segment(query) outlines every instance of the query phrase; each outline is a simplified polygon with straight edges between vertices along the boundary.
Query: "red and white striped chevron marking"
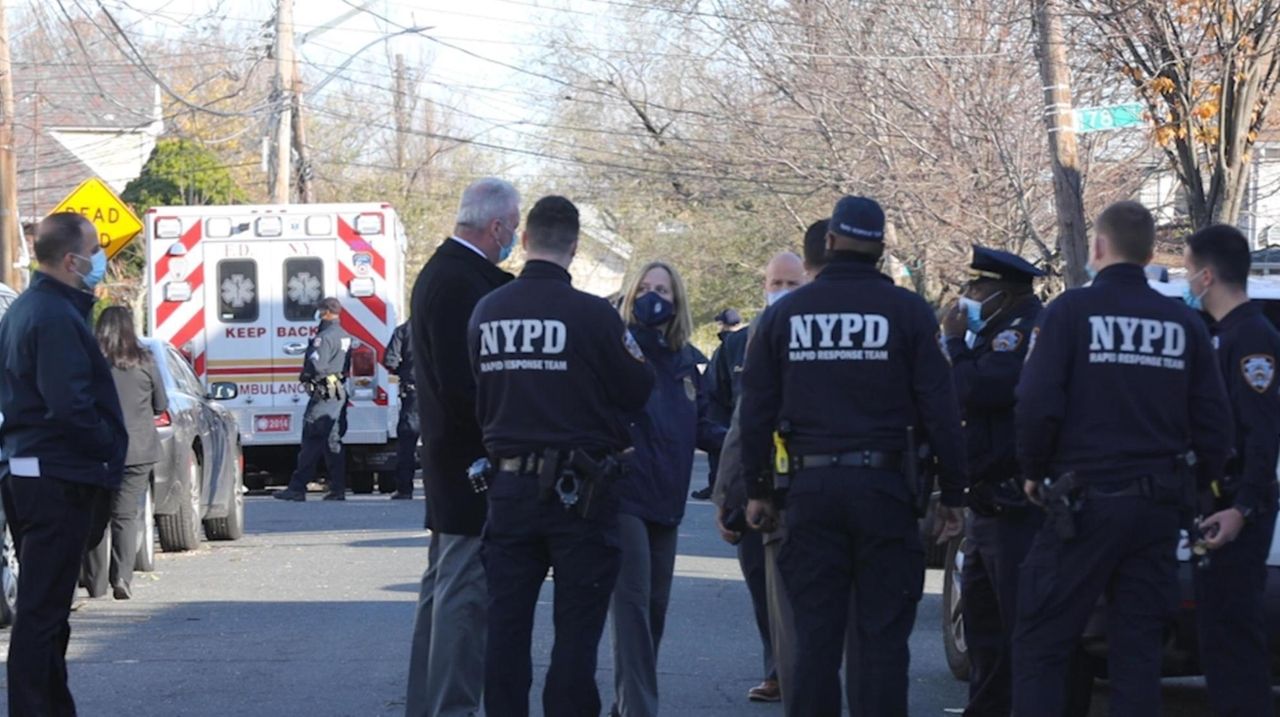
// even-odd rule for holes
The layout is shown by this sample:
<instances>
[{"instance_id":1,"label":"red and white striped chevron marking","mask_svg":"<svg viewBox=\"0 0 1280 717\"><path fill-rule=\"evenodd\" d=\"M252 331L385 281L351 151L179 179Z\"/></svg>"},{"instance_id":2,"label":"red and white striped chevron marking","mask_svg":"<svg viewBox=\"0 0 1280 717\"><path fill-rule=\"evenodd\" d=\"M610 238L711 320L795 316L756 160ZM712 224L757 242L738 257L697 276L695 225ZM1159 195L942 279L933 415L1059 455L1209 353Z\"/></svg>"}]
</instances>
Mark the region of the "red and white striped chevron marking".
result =
<instances>
[{"instance_id":1,"label":"red and white striped chevron marking","mask_svg":"<svg viewBox=\"0 0 1280 717\"><path fill-rule=\"evenodd\" d=\"M370 254L371 265L367 274L361 275L345 252L338 252L338 278L341 285L348 286L354 278L372 278L375 284L375 290L372 296L358 298L344 303L344 310L340 319L343 329L357 340L373 348L376 354L379 375L384 370L381 366L386 349L384 337L389 337L394 328L391 311L384 297L389 295L386 274L386 260L365 238L355 232L352 226L339 216L337 221L338 237L352 252ZM380 380L374 401L377 405L386 405L389 400Z\"/></svg>"},{"instance_id":2,"label":"red and white striped chevron marking","mask_svg":"<svg viewBox=\"0 0 1280 717\"><path fill-rule=\"evenodd\" d=\"M167 341L180 350L191 344L191 356L196 374L203 379L206 369L204 295L205 268L203 262L192 264L190 258L196 245L201 241L203 221L196 220L182 235L178 241L186 251L184 257L176 257L165 251L155 262L151 297L155 311L155 320L152 329L154 337ZM164 301L164 284L184 280L190 285L191 295L189 301ZM173 263L180 260L186 265L183 272L177 271Z\"/></svg>"}]
</instances>

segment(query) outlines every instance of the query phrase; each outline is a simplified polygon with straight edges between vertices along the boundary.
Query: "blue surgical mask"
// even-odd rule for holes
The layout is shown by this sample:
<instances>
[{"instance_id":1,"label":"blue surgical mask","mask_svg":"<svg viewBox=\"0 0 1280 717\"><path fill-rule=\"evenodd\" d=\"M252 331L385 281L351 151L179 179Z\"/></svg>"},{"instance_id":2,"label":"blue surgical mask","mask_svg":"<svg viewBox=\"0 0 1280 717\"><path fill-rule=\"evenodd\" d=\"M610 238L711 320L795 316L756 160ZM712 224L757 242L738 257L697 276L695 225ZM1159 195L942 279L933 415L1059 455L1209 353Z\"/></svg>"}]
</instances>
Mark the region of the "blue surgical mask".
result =
<instances>
[{"instance_id":1,"label":"blue surgical mask","mask_svg":"<svg viewBox=\"0 0 1280 717\"><path fill-rule=\"evenodd\" d=\"M1097 276L1098 272L1091 263L1087 263L1085 267L1085 271L1089 281L1093 281Z\"/></svg>"},{"instance_id":2,"label":"blue surgical mask","mask_svg":"<svg viewBox=\"0 0 1280 717\"><path fill-rule=\"evenodd\" d=\"M82 274L76 270L76 272L80 277L88 290L93 290L105 277L107 266L107 257L105 251L100 250L88 257L77 254L72 254L75 258L87 261L90 265L90 271L86 274Z\"/></svg>"},{"instance_id":3,"label":"blue surgical mask","mask_svg":"<svg viewBox=\"0 0 1280 717\"><path fill-rule=\"evenodd\" d=\"M649 292L636 298L634 303L633 310L634 319L643 326L652 327L657 327L669 322L674 315L675 307L674 303L666 299L655 292Z\"/></svg>"},{"instance_id":4,"label":"blue surgical mask","mask_svg":"<svg viewBox=\"0 0 1280 717\"><path fill-rule=\"evenodd\" d=\"M513 229L510 243L504 246L500 246L500 249L498 259L498 263L503 263L511 256L518 241L518 233Z\"/></svg>"},{"instance_id":5,"label":"blue surgical mask","mask_svg":"<svg viewBox=\"0 0 1280 717\"><path fill-rule=\"evenodd\" d=\"M1004 292L996 292L982 301L978 301L968 297L960 297L958 301L959 305L965 313L966 319L966 325L969 331L978 335L989 322L989 319L983 319L982 314L983 308L987 302L1001 295Z\"/></svg>"},{"instance_id":6,"label":"blue surgical mask","mask_svg":"<svg viewBox=\"0 0 1280 717\"><path fill-rule=\"evenodd\" d=\"M781 290L769 291L766 292L766 302L767 306L772 306L793 290L790 289L779 289Z\"/></svg>"},{"instance_id":7,"label":"blue surgical mask","mask_svg":"<svg viewBox=\"0 0 1280 717\"><path fill-rule=\"evenodd\" d=\"M1196 311L1203 311L1203 297L1207 292L1207 288L1202 292L1198 294L1194 293L1190 284L1194 279L1202 274L1204 269L1187 278L1187 284L1183 292L1183 301L1192 309Z\"/></svg>"}]
</instances>

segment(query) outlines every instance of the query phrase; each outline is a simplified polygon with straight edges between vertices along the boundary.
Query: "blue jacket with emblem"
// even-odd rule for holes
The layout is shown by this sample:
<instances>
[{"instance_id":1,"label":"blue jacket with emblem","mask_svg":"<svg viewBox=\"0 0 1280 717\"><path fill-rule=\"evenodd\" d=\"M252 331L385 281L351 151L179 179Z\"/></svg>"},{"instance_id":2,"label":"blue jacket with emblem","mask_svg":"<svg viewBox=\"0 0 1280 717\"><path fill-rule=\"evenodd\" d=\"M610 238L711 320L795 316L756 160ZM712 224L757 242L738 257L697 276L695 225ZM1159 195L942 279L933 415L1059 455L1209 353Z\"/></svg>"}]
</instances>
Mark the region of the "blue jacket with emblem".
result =
<instances>
[{"instance_id":1,"label":"blue jacket with emblem","mask_svg":"<svg viewBox=\"0 0 1280 717\"><path fill-rule=\"evenodd\" d=\"M1015 305L992 320L969 346L963 338L951 337L946 340L946 346L952 365L952 373L964 423L971 484L1005 481L1018 475L1015 447L1015 391L1027 352L1030 334L1043 306L1033 294L1019 299Z\"/></svg>"},{"instance_id":2,"label":"blue jacket with emblem","mask_svg":"<svg viewBox=\"0 0 1280 717\"><path fill-rule=\"evenodd\" d=\"M1236 434L1235 452L1226 469L1226 479L1229 496L1237 507L1259 513L1275 512L1277 505L1276 465L1280 452L1280 398L1276 378L1276 357L1280 355L1280 333L1264 315L1260 304L1249 302L1238 307L1223 317L1214 328L1214 341L1232 409Z\"/></svg>"},{"instance_id":3,"label":"blue jacket with emblem","mask_svg":"<svg viewBox=\"0 0 1280 717\"><path fill-rule=\"evenodd\" d=\"M66 285L42 273L35 272L30 288L15 300L0 323L0 408L3 412L3 423L0 427L0 449L5 459L33 458L39 461L40 476L110 488L119 487L128 446L128 435L111 370L87 322L94 303L94 296Z\"/></svg>"},{"instance_id":4,"label":"blue jacket with emblem","mask_svg":"<svg viewBox=\"0 0 1280 717\"><path fill-rule=\"evenodd\" d=\"M631 331L656 374L656 381L644 409L629 416L630 431L635 450L627 477L620 485L620 511L647 521L669 526L679 525L683 517L690 483L695 448L718 452L726 431L708 418L709 406L697 368L697 354L690 344L676 351L670 348L661 332L643 326L631 326Z\"/></svg>"},{"instance_id":5,"label":"blue jacket with emblem","mask_svg":"<svg viewBox=\"0 0 1280 717\"><path fill-rule=\"evenodd\" d=\"M1073 471L1085 481L1112 483L1173 469L1175 456L1194 450L1201 485L1221 476L1233 442L1230 407L1204 322L1183 304L1163 296L1149 286L1142 266L1118 263L1101 270L1091 286L1069 290L1058 297L1040 314L1017 391L1017 454L1026 478L1036 480Z\"/></svg>"}]
</instances>

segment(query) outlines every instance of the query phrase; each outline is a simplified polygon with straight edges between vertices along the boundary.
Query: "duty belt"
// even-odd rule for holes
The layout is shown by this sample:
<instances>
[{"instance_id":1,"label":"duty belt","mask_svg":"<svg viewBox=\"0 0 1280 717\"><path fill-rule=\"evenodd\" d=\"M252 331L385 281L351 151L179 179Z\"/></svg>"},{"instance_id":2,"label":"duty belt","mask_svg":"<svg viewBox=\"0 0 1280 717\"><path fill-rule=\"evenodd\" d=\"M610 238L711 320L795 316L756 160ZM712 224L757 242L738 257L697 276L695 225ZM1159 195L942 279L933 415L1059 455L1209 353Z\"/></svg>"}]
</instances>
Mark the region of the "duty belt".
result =
<instances>
[{"instance_id":1,"label":"duty belt","mask_svg":"<svg viewBox=\"0 0 1280 717\"><path fill-rule=\"evenodd\" d=\"M505 472L520 474L535 474L540 472L544 462L542 456L537 454L527 454L529 455L511 458L503 458L498 461L498 471Z\"/></svg>"},{"instance_id":2,"label":"duty belt","mask_svg":"<svg viewBox=\"0 0 1280 717\"><path fill-rule=\"evenodd\" d=\"M1090 499L1110 499L1134 497L1151 497L1154 493L1150 476L1118 481L1087 483L1083 486L1083 493L1082 497Z\"/></svg>"},{"instance_id":3,"label":"duty belt","mask_svg":"<svg viewBox=\"0 0 1280 717\"><path fill-rule=\"evenodd\" d=\"M831 454L809 454L792 457L795 471L828 467L845 467L894 470L898 471L903 468L904 456L902 452L890 451L863 450Z\"/></svg>"}]
</instances>

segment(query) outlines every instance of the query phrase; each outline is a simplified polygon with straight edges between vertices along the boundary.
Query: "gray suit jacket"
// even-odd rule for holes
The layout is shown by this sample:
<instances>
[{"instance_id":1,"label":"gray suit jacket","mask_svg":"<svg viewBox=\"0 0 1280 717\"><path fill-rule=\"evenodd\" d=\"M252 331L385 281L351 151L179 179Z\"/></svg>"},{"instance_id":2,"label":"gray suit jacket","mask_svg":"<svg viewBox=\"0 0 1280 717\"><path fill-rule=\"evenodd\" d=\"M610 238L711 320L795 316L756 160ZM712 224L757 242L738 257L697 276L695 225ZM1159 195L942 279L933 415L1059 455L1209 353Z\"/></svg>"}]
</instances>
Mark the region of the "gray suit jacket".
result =
<instances>
[{"instance_id":1,"label":"gray suit jacket","mask_svg":"<svg viewBox=\"0 0 1280 717\"><path fill-rule=\"evenodd\" d=\"M729 429L721 449L715 483L711 500L727 514L737 508L743 507L747 504L746 479L742 469L741 455L742 449L739 415L740 401L734 407ZM779 516L779 528L773 532L763 534L765 544L781 540L785 537L785 524L783 516ZM750 329L747 341L750 342L754 332L754 323Z\"/></svg>"},{"instance_id":2,"label":"gray suit jacket","mask_svg":"<svg viewBox=\"0 0 1280 717\"><path fill-rule=\"evenodd\" d=\"M155 417L168 409L168 400L162 379L148 350L145 359L140 365L125 369L113 367L111 371L121 406L128 435L128 448L125 465L135 465L153 463L159 460L160 454L159 440L154 421Z\"/></svg>"}]
</instances>

